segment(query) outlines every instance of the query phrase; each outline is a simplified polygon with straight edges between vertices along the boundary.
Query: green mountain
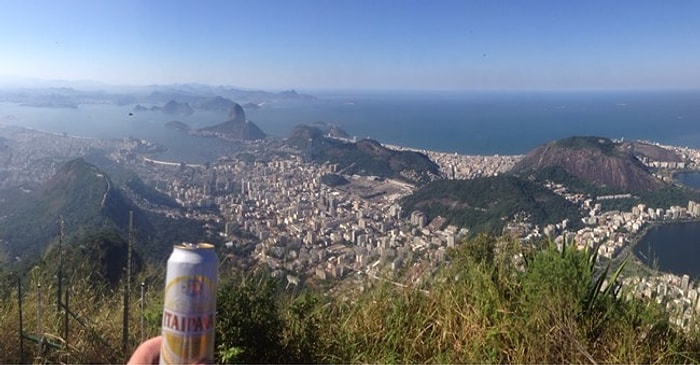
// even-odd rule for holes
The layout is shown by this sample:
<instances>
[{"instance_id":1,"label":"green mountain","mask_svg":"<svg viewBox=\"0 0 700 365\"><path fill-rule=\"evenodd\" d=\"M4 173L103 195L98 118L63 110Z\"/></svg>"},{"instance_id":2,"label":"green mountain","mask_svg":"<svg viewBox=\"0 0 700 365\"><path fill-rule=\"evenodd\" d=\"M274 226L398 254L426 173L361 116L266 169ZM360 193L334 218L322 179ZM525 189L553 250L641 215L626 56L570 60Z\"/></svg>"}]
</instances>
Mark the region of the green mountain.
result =
<instances>
[{"instance_id":1,"label":"green mountain","mask_svg":"<svg viewBox=\"0 0 700 365\"><path fill-rule=\"evenodd\" d=\"M485 177L468 180L438 180L430 183L400 201L403 211L409 214L416 209L426 214L429 220L439 216L446 218L448 224L469 228L472 233L483 232L493 234L500 234L506 222L514 219L517 215L530 223L541 225L560 222L567 218L575 225L580 221L580 211L575 205L537 183L515 176L503 175L501 176Z\"/></svg>"},{"instance_id":2,"label":"green mountain","mask_svg":"<svg viewBox=\"0 0 700 365\"><path fill-rule=\"evenodd\" d=\"M0 225L0 236L4 241L4 253L11 257L30 258L40 253L58 233L58 223L61 216L64 221L64 230L69 238L84 231L97 228L104 229L126 228L128 224L128 211L134 210L135 219L146 224L146 230L153 230L142 212L131 204L114 185L105 173L81 159L77 159L67 163L45 184L38 189L29 193L7 194L3 210L8 215L4 216Z\"/></svg>"},{"instance_id":3,"label":"green mountain","mask_svg":"<svg viewBox=\"0 0 700 365\"><path fill-rule=\"evenodd\" d=\"M347 132L338 126L326 122L320 121L316 121L318 122L311 123L310 126L319 128L323 133L325 135L330 137L339 138L344 138L346 139L351 137Z\"/></svg>"},{"instance_id":4,"label":"green mountain","mask_svg":"<svg viewBox=\"0 0 700 365\"><path fill-rule=\"evenodd\" d=\"M68 162L46 183L37 189L29 192L19 189L5 191L0 196L3 201L0 220L0 238L2 242L2 261L9 262L22 261L29 262L36 258L53 242L59 239L59 219L63 218L65 242L69 244L97 231L112 230L120 233L123 237L127 237L129 221L129 211L133 212L135 235L139 250L150 258L163 259L174 242L201 240L203 231L200 223L182 219L174 220L142 210L131 201L104 171L78 158ZM124 180L124 186L141 199L152 201L164 207L174 204L160 194L146 187L140 179L133 177Z\"/></svg>"},{"instance_id":5,"label":"green mountain","mask_svg":"<svg viewBox=\"0 0 700 365\"><path fill-rule=\"evenodd\" d=\"M375 140L367 139L353 143L327 137L320 128L313 126L299 125L294 128L286 143L295 148L302 150L306 158L319 163L328 162L338 165L338 172L347 175L351 174L368 175L398 179L419 184L424 184L440 176L438 166L425 155L421 153L410 151L398 151L387 149Z\"/></svg>"}]
</instances>

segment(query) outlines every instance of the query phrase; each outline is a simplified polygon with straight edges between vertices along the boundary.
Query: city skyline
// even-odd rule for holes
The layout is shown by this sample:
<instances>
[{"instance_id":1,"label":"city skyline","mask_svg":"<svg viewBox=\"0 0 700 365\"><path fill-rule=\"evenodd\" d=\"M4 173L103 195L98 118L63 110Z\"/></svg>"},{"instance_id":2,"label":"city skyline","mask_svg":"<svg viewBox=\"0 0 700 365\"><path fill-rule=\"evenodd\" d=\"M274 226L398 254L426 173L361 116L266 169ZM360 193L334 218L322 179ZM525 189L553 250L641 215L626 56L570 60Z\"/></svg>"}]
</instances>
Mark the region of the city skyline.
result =
<instances>
[{"instance_id":1,"label":"city skyline","mask_svg":"<svg viewBox=\"0 0 700 365\"><path fill-rule=\"evenodd\" d=\"M1 77L6 80L38 79L94 81L118 85L201 83L254 89L347 90L564 90L613 89L700 89L700 24L696 18L700 3L692 1L661 2L653 1L585 2L527 1L377 1L255 1L128 1L63 1L3 1L4 12L0 16Z\"/></svg>"}]
</instances>

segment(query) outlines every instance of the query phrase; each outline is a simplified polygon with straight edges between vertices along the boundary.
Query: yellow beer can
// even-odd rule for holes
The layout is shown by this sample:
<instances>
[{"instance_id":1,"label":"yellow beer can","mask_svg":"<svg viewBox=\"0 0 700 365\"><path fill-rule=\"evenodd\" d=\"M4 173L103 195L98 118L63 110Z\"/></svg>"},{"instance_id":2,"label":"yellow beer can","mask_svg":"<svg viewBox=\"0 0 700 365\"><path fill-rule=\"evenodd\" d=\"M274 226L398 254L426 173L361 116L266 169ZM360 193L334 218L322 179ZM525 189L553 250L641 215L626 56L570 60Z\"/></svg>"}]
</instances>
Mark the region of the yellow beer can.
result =
<instances>
[{"instance_id":1,"label":"yellow beer can","mask_svg":"<svg viewBox=\"0 0 700 365\"><path fill-rule=\"evenodd\" d=\"M175 246L167 264L162 329L163 340L161 349L160 364L180 364L213 363L214 341L214 329L216 305L217 271L218 261L212 244L206 243L184 243Z\"/></svg>"}]
</instances>

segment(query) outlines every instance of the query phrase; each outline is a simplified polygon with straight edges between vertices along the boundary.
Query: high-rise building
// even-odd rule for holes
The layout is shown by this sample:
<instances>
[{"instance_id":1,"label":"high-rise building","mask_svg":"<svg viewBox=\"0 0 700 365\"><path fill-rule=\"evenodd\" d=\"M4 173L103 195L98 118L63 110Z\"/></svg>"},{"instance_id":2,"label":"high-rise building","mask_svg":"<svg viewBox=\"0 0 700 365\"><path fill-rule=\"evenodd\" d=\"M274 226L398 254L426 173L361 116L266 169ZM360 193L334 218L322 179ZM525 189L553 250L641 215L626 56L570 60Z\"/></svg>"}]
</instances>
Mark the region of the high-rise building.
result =
<instances>
[{"instance_id":1,"label":"high-rise building","mask_svg":"<svg viewBox=\"0 0 700 365\"><path fill-rule=\"evenodd\" d=\"M416 210L411 213L411 224L412 224L419 227L420 228L424 228L427 223L427 218L423 212Z\"/></svg>"},{"instance_id":2,"label":"high-rise building","mask_svg":"<svg viewBox=\"0 0 700 365\"><path fill-rule=\"evenodd\" d=\"M686 293L688 292L689 284L689 280L690 278L688 274L684 274L682 277L681 282L681 288L685 294Z\"/></svg>"}]
</instances>

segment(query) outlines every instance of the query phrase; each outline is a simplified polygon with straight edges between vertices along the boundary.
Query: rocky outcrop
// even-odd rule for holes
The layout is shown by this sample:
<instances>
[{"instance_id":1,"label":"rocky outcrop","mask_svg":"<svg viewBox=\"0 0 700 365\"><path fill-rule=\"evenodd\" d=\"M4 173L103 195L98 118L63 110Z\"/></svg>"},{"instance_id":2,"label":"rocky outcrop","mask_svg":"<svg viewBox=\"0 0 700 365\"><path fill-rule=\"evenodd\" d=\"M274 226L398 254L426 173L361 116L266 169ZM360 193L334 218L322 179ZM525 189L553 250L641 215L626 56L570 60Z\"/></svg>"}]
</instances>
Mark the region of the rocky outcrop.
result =
<instances>
[{"instance_id":1,"label":"rocky outcrop","mask_svg":"<svg viewBox=\"0 0 700 365\"><path fill-rule=\"evenodd\" d=\"M252 122L247 120L244 109L238 104L234 103L235 105L229 110L229 120L219 124L212 126L190 131L190 134L202 136L213 136L229 140L257 140L266 138L267 135L256 125Z\"/></svg>"},{"instance_id":2,"label":"rocky outcrop","mask_svg":"<svg viewBox=\"0 0 700 365\"><path fill-rule=\"evenodd\" d=\"M662 182L651 174L641 162L630 150L606 138L596 137L573 137L552 142L536 148L527 154L519 163L515 165L512 171L518 173L555 167L562 169L574 176L599 187L610 187L630 191L653 190L662 186Z\"/></svg>"}]
</instances>

